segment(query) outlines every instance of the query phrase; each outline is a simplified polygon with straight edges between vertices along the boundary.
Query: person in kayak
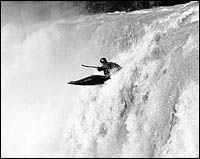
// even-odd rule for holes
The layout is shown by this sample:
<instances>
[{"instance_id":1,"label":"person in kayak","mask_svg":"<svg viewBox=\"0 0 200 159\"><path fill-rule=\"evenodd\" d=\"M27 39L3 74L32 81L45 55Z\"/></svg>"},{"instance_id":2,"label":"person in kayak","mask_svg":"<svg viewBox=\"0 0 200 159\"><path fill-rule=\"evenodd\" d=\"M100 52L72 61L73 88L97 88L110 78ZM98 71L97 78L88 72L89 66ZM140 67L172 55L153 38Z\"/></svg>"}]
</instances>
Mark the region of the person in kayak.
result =
<instances>
[{"instance_id":1,"label":"person in kayak","mask_svg":"<svg viewBox=\"0 0 200 159\"><path fill-rule=\"evenodd\" d=\"M108 62L106 58L104 57L100 59L100 63L103 65L101 67L97 67L98 72L99 71L103 71L105 76L108 77L112 76L111 75L112 70L113 71L116 72L114 71L119 71L122 67L117 64L112 62Z\"/></svg>"},{"instance_id":2,"label":"person in kayak","mask_svg":"<svg viewBox=\"0 0 200 159\"><path fill-rule=\"evenodd\" d=\"M85 78L79 80L73 81L68 82L68 84L79 85L95 85L104 84L104 82L110 79L111 74L115 72L120 70L122 67L117 64L112 62L108 62L106 58L104 58L104 57L100 59L100 63L103 65L99 67L95 66L84 65L82 64L83 67L95 68L96 69L99 71L103 71L105 76L101 75L92 75Z\"/></svg>"}]
</instances>

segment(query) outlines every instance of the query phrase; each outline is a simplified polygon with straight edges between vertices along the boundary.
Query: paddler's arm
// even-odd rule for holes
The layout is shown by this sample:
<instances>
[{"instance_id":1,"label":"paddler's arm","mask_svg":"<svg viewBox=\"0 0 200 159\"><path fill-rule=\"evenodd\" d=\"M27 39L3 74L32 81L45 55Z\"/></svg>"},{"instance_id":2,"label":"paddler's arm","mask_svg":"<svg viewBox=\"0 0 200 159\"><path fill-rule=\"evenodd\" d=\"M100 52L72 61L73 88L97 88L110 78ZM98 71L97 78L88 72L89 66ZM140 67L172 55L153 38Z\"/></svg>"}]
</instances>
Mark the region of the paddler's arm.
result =
<instances>
[{"instance_id":1,"label":"paddler's arm","mask_svg":"<svg viewBox=\"0 0 200 159\"><path fill-rule=\"evenodd\" d=\"M90 66L82 64L81 66L85 67L94 68L99 68L96 66Z\"/></svg>"},{"instance_id":2,"label":"paddler's arm","mask_svg":"<svg viewBox=\"0 0 200 159\"><path fill-rule=\"evenodd\" d=\"M95 68L99 71L102 71L106 68L95 66L90 66L82 64L83 67Z\"/></svg>"}]
</instances>

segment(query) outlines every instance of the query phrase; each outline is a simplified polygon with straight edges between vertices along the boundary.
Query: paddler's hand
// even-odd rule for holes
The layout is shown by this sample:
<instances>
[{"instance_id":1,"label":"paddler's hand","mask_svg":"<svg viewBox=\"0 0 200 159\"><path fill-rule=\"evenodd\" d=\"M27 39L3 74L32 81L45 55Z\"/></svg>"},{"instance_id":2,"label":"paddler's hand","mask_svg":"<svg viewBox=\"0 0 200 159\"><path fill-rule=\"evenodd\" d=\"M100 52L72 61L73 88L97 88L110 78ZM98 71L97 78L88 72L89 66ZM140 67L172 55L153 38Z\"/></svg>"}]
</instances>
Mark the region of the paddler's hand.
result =
<instances>
[{"instance_id":1,"label":"paddler's hand","mask_svg":"<svg viewBox=\"0 0 200 159\"><path fill-rule=\"evenodd\" d=\"M99 71L102 71L102 68L101 67L97 67L98 72Z\"/></svg>"}]
</instances>

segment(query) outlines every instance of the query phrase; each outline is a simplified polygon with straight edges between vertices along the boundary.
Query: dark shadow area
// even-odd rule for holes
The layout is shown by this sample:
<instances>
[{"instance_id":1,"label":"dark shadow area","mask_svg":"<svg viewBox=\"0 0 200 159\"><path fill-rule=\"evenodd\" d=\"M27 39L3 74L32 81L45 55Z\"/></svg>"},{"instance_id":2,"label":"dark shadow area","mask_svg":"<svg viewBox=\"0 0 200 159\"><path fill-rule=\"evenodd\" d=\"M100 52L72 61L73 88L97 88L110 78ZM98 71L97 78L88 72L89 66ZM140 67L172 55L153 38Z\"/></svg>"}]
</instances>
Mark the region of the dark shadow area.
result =
<instances>
[{"instance_id":1,"label":"dark shadow area","mask_svg":"<svg viewBox=\"0 0 200 159\"><path fill-rule=\"evenodd\" d=\"M171 6L179 4L184 4L190 2L190 1L183 0L181 1L76 1L76 5L85 6L86 12L90 14L102 13L120 11L124 11L128 12L136 10L146 9L163 6Z\"/></svg>"}]
</instances>

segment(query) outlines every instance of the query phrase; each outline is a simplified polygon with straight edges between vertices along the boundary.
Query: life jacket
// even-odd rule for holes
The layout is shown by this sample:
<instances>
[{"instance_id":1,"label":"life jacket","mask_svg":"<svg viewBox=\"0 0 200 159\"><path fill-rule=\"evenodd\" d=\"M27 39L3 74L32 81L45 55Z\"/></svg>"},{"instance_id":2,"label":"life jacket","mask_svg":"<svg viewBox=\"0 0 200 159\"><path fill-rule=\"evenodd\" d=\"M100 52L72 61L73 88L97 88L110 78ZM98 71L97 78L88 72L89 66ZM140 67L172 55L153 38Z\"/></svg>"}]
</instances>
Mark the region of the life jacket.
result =
<instances>
[{"instance_id":1,"label":"life jacket","mask_svg":"<svg viewBox=\"0 0 200 159\"><path fill-rule=\"evenodd\" d=\"M121 68L122 67L117 64L112 62L109 62L107 63L102 66L102 70L103 70L105 76L110 76L112 71L112 70L116 70L113 72L119 71Z\"/></svg>"}]
</instances>

